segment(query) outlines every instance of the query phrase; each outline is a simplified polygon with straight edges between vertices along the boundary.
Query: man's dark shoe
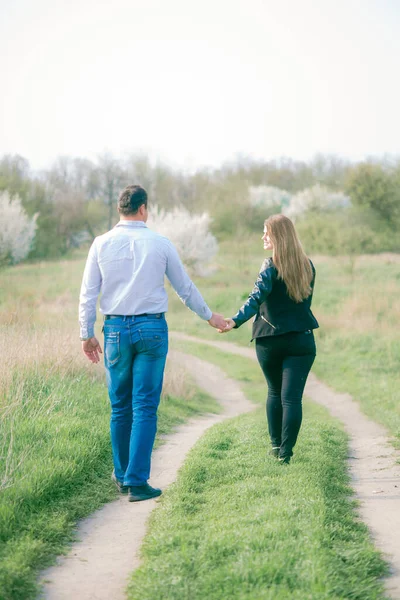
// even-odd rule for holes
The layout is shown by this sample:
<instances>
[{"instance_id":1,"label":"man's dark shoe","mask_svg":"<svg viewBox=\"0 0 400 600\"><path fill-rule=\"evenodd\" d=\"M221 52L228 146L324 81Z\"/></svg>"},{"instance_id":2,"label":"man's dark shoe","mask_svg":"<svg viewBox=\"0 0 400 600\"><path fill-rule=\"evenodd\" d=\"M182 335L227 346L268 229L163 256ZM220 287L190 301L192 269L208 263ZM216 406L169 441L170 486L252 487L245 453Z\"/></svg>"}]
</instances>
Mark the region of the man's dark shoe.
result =
<instances>
[{"instance_id":1,"label":"man's dark shoe","mask_svg":"<svg viewBox=\"0 0 400 600\"><path fill-rule=\"evenodd\" d=\"M123 485L116 477L115 474L114 470L111 477L111 478L118 490L121 494L128 494L128 486Z\"/></svg>"},{"instance_id":2,"label":"man's dark shoe","mask_svg":"<svg viewBox=\"0 0 400 600\"><path fill-rule=\"evenodd\" d=\"M290 456L286 456L288 457L283 457L278 459L280 464L285 465L289 465L290 463Z\"/></svg>"},{"instance_id":3,"label":"man's dark shoe","mask_svg":"<svg viewBox=\"0 0 400 600\"><path fill-rule=\"evenodd\" d=\"M152 487L147 483L140 486L129 486L129 494L128 499L130 502L134 502L141 501L157 497L161 495L162 493L161 489Z\"/></svg>"}]
</instances>

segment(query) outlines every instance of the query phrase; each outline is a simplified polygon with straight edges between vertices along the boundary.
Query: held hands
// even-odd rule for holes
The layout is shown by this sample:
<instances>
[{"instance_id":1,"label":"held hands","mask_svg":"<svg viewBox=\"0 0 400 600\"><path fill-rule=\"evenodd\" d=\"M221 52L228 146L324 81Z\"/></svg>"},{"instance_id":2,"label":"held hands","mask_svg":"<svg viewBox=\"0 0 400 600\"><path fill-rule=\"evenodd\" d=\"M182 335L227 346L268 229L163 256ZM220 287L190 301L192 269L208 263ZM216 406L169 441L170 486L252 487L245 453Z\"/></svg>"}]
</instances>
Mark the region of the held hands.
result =
<instances>
[{"instance_id":1,"label":"held hands","mask_svg":"<svg viewBox=\"0 0 400 600\"><path fill-rule=\"evenodd\" d=\"M229 318L226 318L224 319L225 323L225 327L222 329L218 329L218 332L221 333L226 333L232 330L235 326L235 322L233 319Z\"/></svg>"},{"instance_id":2,"label":"held hands","mask_svg":"<svg viewBox=\"0 0 400 600\"><path fill-rule=\"evenodd\" d=\"M102 354L102 350L100 345L96 337L92 337L87 340L82 341L82 349L86 357L93 363L97 363L101 360L99 354Z\"/></svg>"},{"instance_id":3,"label":"held hands","mask_svg":"<svg viewBox=\"0 0 400 600\"><path fill-rule=\"evenodd\" d=\"M211 318L208 322L211 326L217 329L219 333L225 333L231 330L235 326L235 322L229 318L224 318L221 314L213 313Z\"/></svg>"}]
</instances>

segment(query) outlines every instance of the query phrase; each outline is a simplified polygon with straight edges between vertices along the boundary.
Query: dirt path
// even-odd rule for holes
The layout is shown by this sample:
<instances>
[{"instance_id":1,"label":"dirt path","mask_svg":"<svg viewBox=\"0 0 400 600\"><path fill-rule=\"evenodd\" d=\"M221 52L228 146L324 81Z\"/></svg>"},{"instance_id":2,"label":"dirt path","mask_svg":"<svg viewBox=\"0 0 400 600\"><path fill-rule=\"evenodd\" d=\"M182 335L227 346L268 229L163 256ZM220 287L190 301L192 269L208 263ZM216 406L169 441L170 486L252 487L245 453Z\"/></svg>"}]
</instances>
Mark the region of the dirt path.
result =
<instances>
[{"instance_id":1,"label":"dirt path","mask_svg":"<svg viewBox=\"0 0 400 600\"><path fill-rule=\"evenodd\" d=\"M356 499L360 501L359 514L368 527L378 548L383 552L391 567L392 572L386 583L387 594L394 599L400 599L400 465L395 463L400 457L389 441L389 436L385 428L367 418L361 411L358 404L349 395L335 392L317 379L314 375L310 373L305 392L306 396L327 408L330 414L341 421L350 437L349 467ZM178 333L172 333L175 339L207 344L221 350L256 360L254 348L241 347L226 341L209 341Z\"/></svg>"},{"instance_id":2,"label":"dirt path","mask_svg":"<svg viewBox=\"0 0 400 600\"><path fill-rule=\"evenodd\" d=\"M125 598L125 591L130 573L139 566L139 550L146 531L146 522L149 515L156 505L156 499L138 503L129 503L126 497L122 497L114 502L108 504L80 523L77 533L78 542L72 546L67 556L60 558L57 565L42 573L41 581L45 583L41 598L48 600L119 600ZM194 378L198 386L216 398L223 407L223 413L219 415L207 415L188 422L167 439L166 443L154 452L152 466L152 483L166 489L176 478L177 472L183 462L188 451L209 427L228 418L250 411L255 407L245 398L237 383L226 377L218 367L191 356L176 352L170 352L170 358L179 362Z\"/></svg>"}]
</instances>

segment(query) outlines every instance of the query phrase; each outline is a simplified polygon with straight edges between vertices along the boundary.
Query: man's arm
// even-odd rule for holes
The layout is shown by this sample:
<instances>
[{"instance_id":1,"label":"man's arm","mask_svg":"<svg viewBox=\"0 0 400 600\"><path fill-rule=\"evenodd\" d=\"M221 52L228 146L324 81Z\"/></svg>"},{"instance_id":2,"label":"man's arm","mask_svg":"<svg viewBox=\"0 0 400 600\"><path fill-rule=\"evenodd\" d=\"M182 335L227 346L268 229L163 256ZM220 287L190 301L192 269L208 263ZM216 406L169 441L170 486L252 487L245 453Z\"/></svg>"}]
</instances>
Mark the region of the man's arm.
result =
<instances>
[{"instance_id":1,"label":"man's arm","mask_svg":"<svg viewBox=\"0 0 400 600\"><path fill-rule=\"evenodd\" d=\"M174 289L184 304L199 316L202 320L207 320L210 325L218 329L224 329L226 325L225 321L222 315L212 312L205 301L197 288L188 275L180 259L177 250L170 241L168 247L166 274Z\"/></svg>"},{"instance_id":2,"label":"man's arm","mask_svg":"<svg viewBox=\"0 0 400 600\"><path fill-rule=\"evenodd\" d=\"M94 241L90 249L86 263L82 281L79 303L79 312L80 334L82 342L82 349L91 362L99 362L98 352L102 352L99 343L94 335L94 326L96 319L96 305L98 296L100 292L102 280L97 258L97 254L96 241Z\"/></svg>"}]
</instances>

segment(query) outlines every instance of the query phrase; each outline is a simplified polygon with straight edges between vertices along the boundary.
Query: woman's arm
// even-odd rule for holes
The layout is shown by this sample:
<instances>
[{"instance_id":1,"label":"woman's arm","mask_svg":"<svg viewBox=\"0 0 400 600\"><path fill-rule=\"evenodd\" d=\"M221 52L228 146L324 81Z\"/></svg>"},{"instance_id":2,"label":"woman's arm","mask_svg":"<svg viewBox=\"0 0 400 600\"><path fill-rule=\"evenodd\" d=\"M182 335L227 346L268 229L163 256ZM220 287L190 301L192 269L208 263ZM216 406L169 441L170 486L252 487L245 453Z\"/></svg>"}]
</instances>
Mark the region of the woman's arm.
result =
<instances>
[{"instance_id":1,"label":"woman's arm","mask_svg":"<svg viewBox=\"0 0 400 600\"><path fill-rule=\"evenodd\" d=\"M277 273L275 268L269 260L268 267L261 270L255 283L254 287L247 300L239 310L232 318L235 323L235 328L237 328L247 321L257 313L261 304L266 300L272 289L273 284L277 276Z\"/></svg>"}]
</instances>

